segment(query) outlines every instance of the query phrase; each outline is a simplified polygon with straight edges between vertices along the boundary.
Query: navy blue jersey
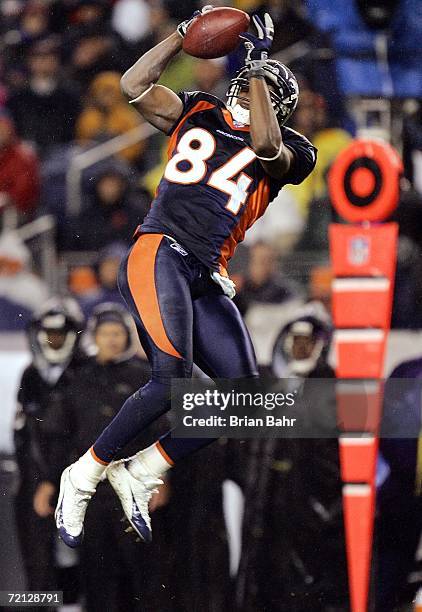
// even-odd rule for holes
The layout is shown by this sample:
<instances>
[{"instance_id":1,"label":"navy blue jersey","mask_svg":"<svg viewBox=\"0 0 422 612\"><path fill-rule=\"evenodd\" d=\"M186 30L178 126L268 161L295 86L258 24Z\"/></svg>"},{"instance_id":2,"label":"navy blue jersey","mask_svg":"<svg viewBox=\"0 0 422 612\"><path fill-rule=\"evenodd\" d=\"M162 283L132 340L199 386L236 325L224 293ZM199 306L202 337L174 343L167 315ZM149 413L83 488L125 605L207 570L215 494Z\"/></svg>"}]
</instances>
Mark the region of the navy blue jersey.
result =
<instances>
[{"instance_id":1,"label":"navy blue jersey","mask_svg":"<svg viewBox=\"0 0 422 612\"><path fill-rule=\"evenodd\" d=\"M242 241L246 231L263 213L282 187L287 183L300 184L314 168L316 160L316 149L305 137L287 127L281 127L284 144L294 152L294 161L288 173L280 181L267 175L252 148L249 127L235 123L224 103L214 96L201 92L182 92L183 112L171 131L168 153L168 161L150 210L143 223L138 229L138 233L164 233L174 237L203 263L213 269L224 271L238 243Z\"/></svg>"}]
</instances>

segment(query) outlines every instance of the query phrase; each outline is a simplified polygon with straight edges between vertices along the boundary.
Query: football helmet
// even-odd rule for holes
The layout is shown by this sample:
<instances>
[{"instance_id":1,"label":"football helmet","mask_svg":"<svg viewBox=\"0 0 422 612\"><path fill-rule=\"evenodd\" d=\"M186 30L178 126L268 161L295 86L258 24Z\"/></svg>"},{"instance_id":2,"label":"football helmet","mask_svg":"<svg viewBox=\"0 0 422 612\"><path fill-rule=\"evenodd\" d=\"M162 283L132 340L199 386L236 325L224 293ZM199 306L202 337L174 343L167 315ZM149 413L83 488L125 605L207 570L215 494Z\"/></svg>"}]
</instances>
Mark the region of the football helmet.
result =
<instances>
[{"instance_id":1,"label":"football helmet","mask_svg":"<svg viewBox=\"0 0 422 612\"><path fill-rule=\"evenodd\" d=\"M297 105L299 96L299 87L296 78L289 68L277 60L268 59L263 66L265 73L265 78L268 85L272 85L274 89L270 91L270 97L280 125L284 125L292 115ZM249 83L248 76L249 68L245 65L231 81L227 93L227 106L231 112L234 120L245 124L249 124L249 110L242 107L238 102L241 90L249 88Z\"/></svg>"},{"instance_id":2,"label":"football helmet","mask_svg":"<svg viewBox=\"0 0 422 612\"><path fill-rule=\"evenodd\" d=\"M313 301L302 307L295 317L283 327L275 343L273 350L272 367L274 375L278 377L299 376L307 376L316 366L319 361L327 359L332 333L332 327L330 318L322 303ZM303 352L294 350L294 346L298 338L309 340L308 349Z\"/></svg>"},{"instance_id":3,"label":"football helmet","mask_svg":"<svg viewBox=\"0 0 422 612\"><path fill-rule=\"evenodd\" d=\"M45 367L58 365L65 366L69 363L78 345L80 334L85 326L83 316L76 301L71 298L52 298L35 314L27 329L28 337L35 364L38 368L44 371Z\"/></svg>"}]
</instances>

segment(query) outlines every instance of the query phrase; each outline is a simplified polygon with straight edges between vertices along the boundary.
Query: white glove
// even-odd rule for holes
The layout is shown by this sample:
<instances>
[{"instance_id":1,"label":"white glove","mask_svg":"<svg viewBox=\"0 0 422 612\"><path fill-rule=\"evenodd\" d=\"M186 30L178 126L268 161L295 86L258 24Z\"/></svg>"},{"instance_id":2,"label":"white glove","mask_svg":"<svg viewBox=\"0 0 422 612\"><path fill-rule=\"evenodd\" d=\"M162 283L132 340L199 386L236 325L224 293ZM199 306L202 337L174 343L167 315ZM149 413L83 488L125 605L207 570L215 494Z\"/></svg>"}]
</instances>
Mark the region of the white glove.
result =
<instances>
[{"instance_id":1,"label":"white glove","mask_svg":"<svg viewBox=\"0 0 422 612\"><path fill-rule=\"evenodd\" d=\"M186 34L187 30L194 20L201 15L213 10L214 7L211 5L206 5L202 10L198 10L194 12L192 16L188 19L180 23L177 27L177 31L182 38L184 38Z\"/></svg>"}]
</instances>

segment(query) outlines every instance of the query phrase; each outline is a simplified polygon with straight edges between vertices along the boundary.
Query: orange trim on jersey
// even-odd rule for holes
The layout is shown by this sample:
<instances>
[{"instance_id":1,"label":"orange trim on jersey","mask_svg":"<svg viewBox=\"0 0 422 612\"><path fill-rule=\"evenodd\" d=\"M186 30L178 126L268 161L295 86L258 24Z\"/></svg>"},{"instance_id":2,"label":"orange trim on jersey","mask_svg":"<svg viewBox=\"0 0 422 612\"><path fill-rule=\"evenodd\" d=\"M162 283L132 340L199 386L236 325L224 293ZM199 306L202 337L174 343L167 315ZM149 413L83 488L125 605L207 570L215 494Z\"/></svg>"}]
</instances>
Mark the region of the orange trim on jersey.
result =
<instances>
[{"instance_id":1,"label":"orange trim on jersey","mask_svg":"<svg viewBox=\"0 0 422 612\"><path fill-rule=\"evenodd\" d=\"M191 110L186 113L178 124L170 138L168 145L167 152L168 160L170 158L176 146L177 137L180 129L184 123L192 114L203 111L208 110L215 107L215 105L209 102L205 101L199 101L193 106Z\"/></svg>"},{"instance_id":2,"label":"orange trim on jersey","mask_svg":"<svg viewBox=\"0 0 422 612\"><path fill-rule=\"evenodd\" d=\"M128 258L127 271L128 284L133 298L145 328L158 348L168 354L178 358L182 358L171 342L167 335L161 315L155 283L155 262L157 252L163 238L163 234L143 234L137 240Z\"/></svg>"},{"instance_id":3,"label":"orange trim on jersey","mask_svg":"<svg viewBox=\"0 0 422 612\"><path fill-rule=\"evenodd\" d=\"M250 195L244 211L238 223L223 244L220 253L219 263L221 268L225 270L238 244L243 241L246 231L254 224L257 219L263 215L269 203L270 186L268 177L264 177L259 183L255 191Z\"/></svg>"},{"instance_id":4,"label":"orange trim on jersey","mask_svg":"<svg viewBox=\"0 0 422 612\"><path fill-rule=\"evenodd\" d=\"M234 124L232 116L230 112L226 109L222 109L222 113L225 120L228 125L234 130L246 131L248 132L250 131L250 127L246 125L244 126L237 126Z\"/></svg>"},{"instance_id":5,"label":"orange trim on jersey","mask_svg":"<svg viewBox=\"0 0 422 612\"><path fill-rule=\"evenodd\" d=\"M92 446L90 449L90 451L91 455L96 462L104 466L108 466L110 462L106 462L99 458L96 454Z\"/></svg>"},{"instance_id":6,"label":"orange trim on jersey","mask_svg":"<svg viewBox=\"0 0 422 612\"><path fill-rule=\"evenodd\" d=\"M158 450L167 463L171 466L174 466L175 464L174 462L169 456L163 448L160 442L157 442L156 445L157 450Z\"/></svg>"}]
</instances>

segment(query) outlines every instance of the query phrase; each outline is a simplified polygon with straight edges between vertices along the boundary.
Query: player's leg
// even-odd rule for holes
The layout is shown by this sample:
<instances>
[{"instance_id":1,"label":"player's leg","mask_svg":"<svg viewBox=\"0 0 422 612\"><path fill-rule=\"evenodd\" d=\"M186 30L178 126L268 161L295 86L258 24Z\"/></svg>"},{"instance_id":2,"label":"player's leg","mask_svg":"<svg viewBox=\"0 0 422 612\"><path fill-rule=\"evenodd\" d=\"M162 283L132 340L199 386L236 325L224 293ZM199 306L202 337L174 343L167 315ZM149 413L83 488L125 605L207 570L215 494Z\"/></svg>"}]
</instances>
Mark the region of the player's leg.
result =
<instances>
[{"instance_id":1,"label":"player's leg","mask_svg":"<svg viewBox=\"0 0 422 612\"><path fill-rule=\"evenodd\" d=\"M62 476L56 519L60 534L67 544L77 546L83 539L83 520L87 505L104 471L117 452L170 407L170 390L171 378L190 376L192 368L192 333L193 313L189 282L190 269L183 257L171 247L169 240L161 235L151 235L140 236L122 266L119 282L122 293L136 321L142 344L151 363L152 373L151 381L127 400L120 411L90 449L74 464L66 469ZM129 506L129 520L137 513L141 527L141 538L150 539L149 517L142 500L142 508L134 508L132 502L133 492L129 475L122 483L126 490L119 492L119 498ZM149 478L148 483L142 483L149 496L159 482L157 478ZM116 467L116 480L121 481L122 469L126 470L126 465Z\"/></svg>"},{"instance_id":2,"label":"player's leg","mask_svg":"<svg viewBox=\"0 0 422 612\"><path fill-rule=\"evenodd\" d=\"M169 240L159 235L146 235L141 237L122 266L119 281L120 290L136 323L139 337L151 366L151 380L125 401L122 408L110 424L102 433L92 447L93 453L102 463L109 463L122 448L152 422L158 418L170 408L170 390L172 378L190 377L192 373L192 339L193 313L189 282L189 268L182 256L169 246Z\"/></svg>"},{"instance_id":3,"label":"player's leg","mask_svg":"<svg viewBox=\"0 0 422 612\"><path fill-rule=\"evenodd\" d=\"M254 350L248 331L236 306L229 298L223 295L208 295L194 300L193 342L195 363L207 374L213 378L254 378L258 377L258 372ZM163 473L184 457L213 442L213 438L174 438L169 431L159 441L161 452L158 457L155 444L137 454L136 458L142 462L149 461L156 468L154 472L157 476Z\"/></svg>"}]
</instances>

